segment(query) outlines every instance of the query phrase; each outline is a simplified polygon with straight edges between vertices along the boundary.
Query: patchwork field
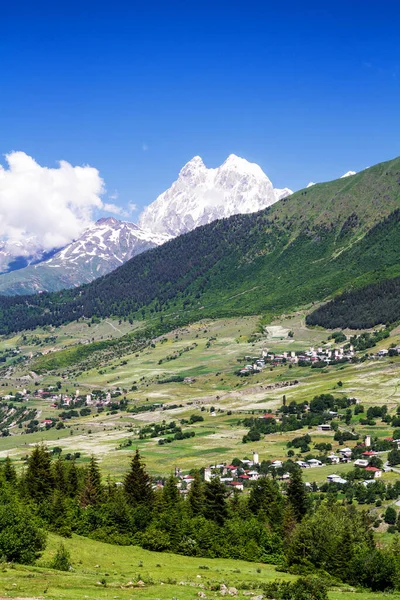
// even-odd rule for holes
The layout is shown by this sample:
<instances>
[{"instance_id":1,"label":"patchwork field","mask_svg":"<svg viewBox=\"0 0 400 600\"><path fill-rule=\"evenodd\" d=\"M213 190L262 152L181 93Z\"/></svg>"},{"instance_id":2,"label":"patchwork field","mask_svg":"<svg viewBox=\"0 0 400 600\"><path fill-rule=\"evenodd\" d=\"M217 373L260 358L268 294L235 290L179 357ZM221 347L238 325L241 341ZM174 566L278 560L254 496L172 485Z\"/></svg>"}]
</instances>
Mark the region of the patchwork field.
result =
<instances>
[{"instance_id":1,"label":"patchwork field","mask_svg":"<svg viewBox=\"0 0 400 600\"><path fill-rule=\"evenodd\" d=\"M100 355L95 366L85 369L85 362L59 372L38 376L33 372L35 357L29 358L32 348L49 351L81 342L89 335L96 340L120 336L139 326L109 320L98 324L76 323L49 331L34 332L42 346L32 345L32 333L0 341L0 350L18 347L21 355L27 357L24 362L4 366L1 382L5 394L11 395L24 388L34 390L59 385L59 393L74 395L77 389L81 395L98 388L112 392L119 389L128 402L127 410L113 411L106 409L99 413L93 407L91 415L66 420L64 429L51 428L28 434L13 426L9 436L0 438L0 457L24 458L34 443L45 441L51 447L60 447L64 453L80 452L82 462L93 452L100 458L103 467L117 480L126 469L133 449L138 446L152 474L167 475L177 466L184 470L251 456L252 451L257 451L261 460L284 459L287 454L286 442L305 431L272 434L257 442L242 444L242 437L248 430L237 422L246 417L275 409L282 404L283 394L288 402L310 400L316 395L323 393L358 397L365 407L386 404L391 411L400 403L400 375L398 358L388 358L316 369L287 365L266 368L260 373L244 378L238 377L236 371L246 363L245 356L259 356L264 348L278 353L287 350L306 350L327 341L330 332L305 327L303 312L281 318L262 329L259 316L199 322L165 335L138 351L105 359ZM189 421L191 415L201 415L204 421L183 426L183 431L194 432L194 437L159 446L159 437L141 439L140 429L152 423ZM40 420L57 416L58 412L47 398L27 400L27 407L37 409ZM323 433L315 429L306 431L312 436L312 444L329 441L337 449L338 443L333 441L333 432ZM326 477L325 469L307 469L305 480L323 482ZM390 436L391 428L379 420L372 431L380 437ZM379 343L374 351L400 341L399 331L394 329L390 338ZM352 426L356 425L361 437L371 432L371 427L359 425L357 418L353 417ZM347 465L337 465L333 471L345 473ZM177 377L186 381L172 381Z\"/></svg>"}]
</instances>

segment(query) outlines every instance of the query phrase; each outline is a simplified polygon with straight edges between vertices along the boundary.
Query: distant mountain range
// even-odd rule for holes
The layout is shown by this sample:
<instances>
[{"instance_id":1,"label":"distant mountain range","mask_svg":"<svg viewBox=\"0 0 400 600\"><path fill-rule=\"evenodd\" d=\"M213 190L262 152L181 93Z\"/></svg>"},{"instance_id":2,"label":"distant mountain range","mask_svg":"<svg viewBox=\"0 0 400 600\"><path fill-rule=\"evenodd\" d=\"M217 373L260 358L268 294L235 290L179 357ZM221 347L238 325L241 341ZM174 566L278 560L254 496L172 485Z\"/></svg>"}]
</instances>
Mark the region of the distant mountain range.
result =
<instances>
[{"instance_id":1,"label":"distant mountain range","mask_svg":"<svg viewBox=\"0 0 400 600\"><path fill-rule=\"evenodd\" d=\"M0 333L8 333L41 325L58 325L82 317L108 317L112 315L127 319L146 319L154 334L197 319L255 314L275 315L330 298L337 293L400 277L400 157L347 177L301 190L257 213L231 216L197 228L166 243L134 257L111 273L79 288L60 293L35 295L27 301L23 298L0 298ZM380 323L377 313L369 318L371 323ZM395 310L390 318L400 319Z\"/></svg>"},{"instance_id":2,"label":"distant mountain range","mask_svg":"<svg viewBox=\"0 0 400 600\"><path fill-rule=\"evenodd\" d=\"M134 256L169 240L168 236L146 232L134 224L120 221L114 218L102 218L87 229L81 237L53 255L48 259L21 269L0 275L0 294L31 294L44 291L55 291L76 286L90 281L113 270Z\"/></svg>"},{"instance_id":3,"label":"distant mountain range","mask_svg":"<svg viewBox=\"0 0 400 600\"><path fill-rule=\"evenodd\" d=\"M145 209L139 219L139 225L119 221L113 218L102 219L86 230L81 237L64 248L47 254L37 249L37 240L28 238L26 244L11 248L11 253L0 247L0 295L29 294L46 291L55 291L76 286L90 281L113 270L131 258L172 238L218 219L241 213L250 213L258 211L273 204L291 193L289 189L274 189L271 182L259 166L231 154L219 168L207 169L200 157L195 157L184 166L172 186Z\"/></svg>"}]
</instances>

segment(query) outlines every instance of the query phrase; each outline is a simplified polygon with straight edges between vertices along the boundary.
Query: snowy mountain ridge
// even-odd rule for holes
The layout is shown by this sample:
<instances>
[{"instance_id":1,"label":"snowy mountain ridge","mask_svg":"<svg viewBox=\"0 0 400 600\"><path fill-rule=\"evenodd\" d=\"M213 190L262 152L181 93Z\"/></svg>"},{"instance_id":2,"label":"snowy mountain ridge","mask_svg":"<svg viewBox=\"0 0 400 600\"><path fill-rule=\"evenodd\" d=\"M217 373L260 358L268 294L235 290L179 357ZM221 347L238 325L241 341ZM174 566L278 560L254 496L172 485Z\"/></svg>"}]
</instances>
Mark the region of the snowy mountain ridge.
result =
<instances>
[{"instance_id":1,"label":"snowy mountain ridge","mask_svg":"<svg viewBox=\"0 0 400 600\"><path fill-rule=\"evenodd\" d=\"M201 158L197 155L182 168L176 181L140 214L138 223L141 228L157 233L175 236L188 232L197 227L221 218L225 218L235 214L256 212L293 193L288 189L274 189L272 183L259 166L235 155L231 154L219 168L207 168Z\"/></svg>"},{"instance_id":2,"label":"snowy mountain ridge","mask_svg":"<svg viewBox=\"0 0 400 600\"><path fill-rule=\"evenodd\" d=\"M88 264L95 261L97 271L103 271L102 261L116 263L116 266L125 262L141 251L161 244L171 238L168 236L146 232L135 224L118 220L113 217L100 219L86 230L81 237L64 248L44 263L53 268L71 266L83 263Z\"/></svg>"},{"instance_id":3,"label":"snowy mountain ridge","mask_svg":"<svg viewBox=\"0 0 400 600\"><path fill-rule=\"evenodd\" d=\"M65 247L47 260L12 272L3 274L0 278L0 294L27 294L45 291L55 291L76 286L84 283L88 283L94 279L110 272L134 256L169 240L170 236L149 233L144 231L134 224L120 221L111 217L101 219L86 229L82 236Z\"/></svg>"}]
</instances>

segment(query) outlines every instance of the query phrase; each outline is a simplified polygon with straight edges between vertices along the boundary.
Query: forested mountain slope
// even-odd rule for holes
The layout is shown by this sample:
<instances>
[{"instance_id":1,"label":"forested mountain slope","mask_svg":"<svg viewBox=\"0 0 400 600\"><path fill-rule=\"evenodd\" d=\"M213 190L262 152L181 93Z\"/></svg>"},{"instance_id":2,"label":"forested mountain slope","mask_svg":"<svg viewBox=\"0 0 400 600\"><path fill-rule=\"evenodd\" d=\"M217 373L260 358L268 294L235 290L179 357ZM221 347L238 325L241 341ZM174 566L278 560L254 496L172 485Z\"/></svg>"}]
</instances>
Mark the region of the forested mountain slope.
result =
<instances>
[{"instance_id":1,"label":"forested mountain slope","mask_svg":"<svg viewBox=\"0 0 400 600\"><path fill-rule=\"evenodd\" d=\"M359 289L346 292L338 296L333 300L322 306L306 317L307 325L320 325L327 328L342 328L367 329L379 324L393 323L400 320L400 277L386 280L376 284L372 284Z\"/></svg>"},{"instance_id":2,"label":"forested mountain slope","mask_svg":"<svg viewBox=\"0 0 400 600\"><path fill-rule=\"evenodd\" d=\"M200 227L161 246L135 257L112 273L74 290L36 296L0 299L0 332L5 333L45 324L58 324L81 317L116 315L122 317L168 318L182 321L203 317L271 312L275 313L307 303L321 300L350 287L358 287L400 275L400 158L370 168L351 177L313 186L297 193L258 213L246 215L238 215Z\"/></svg>"}]
</instances>

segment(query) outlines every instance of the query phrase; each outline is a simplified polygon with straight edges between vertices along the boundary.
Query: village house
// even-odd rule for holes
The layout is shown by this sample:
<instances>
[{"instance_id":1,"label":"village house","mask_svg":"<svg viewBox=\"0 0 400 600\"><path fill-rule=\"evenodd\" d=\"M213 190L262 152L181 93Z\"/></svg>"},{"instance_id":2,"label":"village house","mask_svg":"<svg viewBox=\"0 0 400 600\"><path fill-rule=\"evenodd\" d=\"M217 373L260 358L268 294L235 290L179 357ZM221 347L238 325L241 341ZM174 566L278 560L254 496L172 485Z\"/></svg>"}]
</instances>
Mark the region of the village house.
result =
<instances>
[{"instance_id":1,"label":"village house","mask_svg":"<svg viewBox=\"0 0 400 600\"><path fill-rule=\"evenodd\" d=\"M331 431L331 425L329 424L321 424L319 425L318 426L318 430L321 431L328 432L326 431Z\"/></svg>"},{"instance_id":2,"label":"village house","mask_svg":"<svg viewBox=\"0 0 400 600\"><path fill-rule=\"evenodd\" d=\"M272 413L265 413L258 418L261 419L271 419L278 420L276 416Z\"/></svg>"},{"instance_id":3,"label":"village house","mask_svg":"<svg viewBox=\"0 0 400 600\"><path fill-rule=\"evenodd\" d=\"M243 488L243 483L238 481L233 481L229 483L228 484L228 485L239 491L243 491L244 487Z\"/></svg>"},{"instance_id":4,"label":"village house","mask_svg":"<svg viewBox=\"0 0 400 600\"><path fill-rule=\"evenodd\" d=\"M347 448L339 449L339 454L341 454L342 458L346 458L347 459L351 458L352 451L350 448L346 447Z\"/></svg>"},{"instance_id":5,"label":"village house","mask_svg":"<svg viewBox=\"0 0 400 600\"><path fill-rule=\"evenodd\" d=\"M309 459L307 462L310 467L320 467L322 466L322 462L316 459Z\"/></svg>"},{"instance_id":6,"label":"village house","mask_svg":"<svg viewBox=\"0 0 400 600\"><path fill-rule=\"evenodd\" d=\"M338 464L340 461L340 457L337 456L333 454L332 454L328 456L327 455L327 460L332 464Z\"/></svg>"},{"instance_id":7,"label":"village house","mask_svg":"<svg viewBox=\"0 0 400 600\"><path fill-rule=\"evenodd\" d=\"M233 481L233 477L224 477L220 478L221 483L228 484Z\"/></svg>"},{"instance_id":8,"label":"village house","mask_svg":"<svg viewBox=\"0 0 400 600\"><path fill-rule=\"evenodd\" d=\"M373 473L373 477L375 478L378 478L382 476L382 470L376 467L369 466L364 470L370 473Z\"/></svg>"},{"instance_id":9,"label":"village house","mask_svg":"<svg viewBox=\"0 0 400 600\"><path fill-rule=\"evenodd\" d=\"M271 467L274 468L281 468L283 465L282 461L278 460L276 460L272 462Z\"/></svg>"},{"instance_id":10,"label":"village house","mask_svg":"<svg viewBox=\"0 0 400 600\"><path fill-rule=\"evenodd\" d=\"M329 483L334 483L338 484L343 485L347 483L347 480L343 479L340 475L334 474L326 476Z\"/></svg>"}]
</instances>

